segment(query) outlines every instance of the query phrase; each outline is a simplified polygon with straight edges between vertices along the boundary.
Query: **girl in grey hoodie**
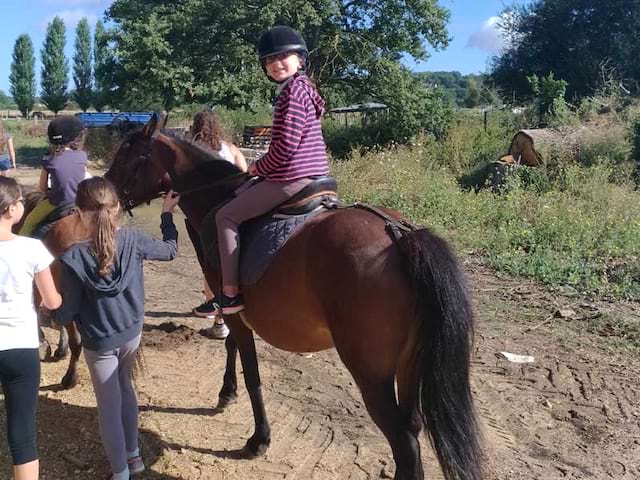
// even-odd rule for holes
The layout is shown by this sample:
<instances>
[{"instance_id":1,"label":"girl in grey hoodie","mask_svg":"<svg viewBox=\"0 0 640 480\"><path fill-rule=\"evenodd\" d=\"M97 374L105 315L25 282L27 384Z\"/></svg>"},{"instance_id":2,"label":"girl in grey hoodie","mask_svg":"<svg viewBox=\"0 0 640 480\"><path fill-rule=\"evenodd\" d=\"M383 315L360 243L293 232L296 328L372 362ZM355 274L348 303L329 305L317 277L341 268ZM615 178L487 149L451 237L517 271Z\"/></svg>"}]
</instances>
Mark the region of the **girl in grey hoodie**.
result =
<instances>
[{"instance_id":1,"label":"girl in grey hoodie","mask_svg":"<svg viewBox=\"0 0 640 480\"><path fill-rule=\"evenodd\" d=\"M145 468L139 453L137 420L138 410L136 395L132 385L131 374L140 341L144 316L143 260L172 260L177 254L177 232L171 215L180 198L170 191L165 198L161 218L162 240L157 240L138 230L118 227L121 212L116 191L111 182L99 177L95 177L79 183L76 202L82 222L93 232L89 241L74 245L61 256L63 305L56 313L56 320L63 324L75 320L81 335L85 358L91 375L96 397L101 438L113 473L110 480L128 480L130 475L142 472Z\"/></svg>"}]
</instances>

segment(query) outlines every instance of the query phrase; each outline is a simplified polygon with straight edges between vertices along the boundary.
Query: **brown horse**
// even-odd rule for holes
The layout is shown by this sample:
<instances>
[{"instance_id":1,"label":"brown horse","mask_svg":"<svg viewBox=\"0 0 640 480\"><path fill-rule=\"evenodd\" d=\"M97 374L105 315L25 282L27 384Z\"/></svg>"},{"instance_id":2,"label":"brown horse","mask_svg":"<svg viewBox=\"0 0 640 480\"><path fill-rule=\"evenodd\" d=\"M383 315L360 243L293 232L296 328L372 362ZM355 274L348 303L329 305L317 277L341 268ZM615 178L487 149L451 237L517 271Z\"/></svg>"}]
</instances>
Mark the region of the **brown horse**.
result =
<instances>
[{"instance_id":1,"label":"brown horse","mask_svg":"<svg viewBox=\"0 0 640 480\"><path fill-rule=\"evenodd\" d=\"M478 480L482 478L481 449L469 381L469 369L473 324L473 315L463 275L446 242L425 229L406 232L395 240L386 229L388 225L381 217L365 209L345 208L318 214L306 223L291 237L257 284L243 287L246 304L245 313L226 317L232 335L226 340L227 363L218 406L223 407L236 399L236 353L239 349L245 381L254 412L255 430L242 451L250 457L264 453L270 442L270 430L263 403L253 331L275 347L293 352L320 351L334 346L359 387L369 413L390 444L396 464L395 480L424 479L418 436L424 426L447 480ZM216 159L189 142L160 131L156 117L142 129L131 134L120 147L106 176L117 185L126 209L157 197L169 188L182 192L180 205L195 231L215 226L202 224L204 216L217 204L228 198L246 178L234 165ZM211 286L219 286L219 273L205 263L205 274ZM400 213L384 210L388 215L401 219Z\"/></svg>"},{"instance_id":2,"label":"brown horse","mask_svg":"<svg viewBox=\"0 0 640 480\"><path fill-rule=\"evenodd\" d=\"M52 275L58 289L60 284L60 264L57 259L61 253L68 249L73 244L88 238L88 233L81 223L77 214L72 214L56 222L42 241L56 259L51 267ZM65 357L71 350L71 355L67 371L61 381L61 387L66 390L75 387L78 381L77 370L77 365L82 349L80 335L75 323L71 322L63 327L58 327L51 322L50 315L43 311L39 310L38 315L39 324L55 328L60 331L60 337L58 348L52 356L53 360L59 360ZM28 214L44 196L42 192L23 187L25 202L25 212L21 221L13 227L14 232L18 232ZM35 288L35 300L37 306L40 302L39 293ZM41 333L41 339L46 343Z\"/></svg>"}]
</instances>

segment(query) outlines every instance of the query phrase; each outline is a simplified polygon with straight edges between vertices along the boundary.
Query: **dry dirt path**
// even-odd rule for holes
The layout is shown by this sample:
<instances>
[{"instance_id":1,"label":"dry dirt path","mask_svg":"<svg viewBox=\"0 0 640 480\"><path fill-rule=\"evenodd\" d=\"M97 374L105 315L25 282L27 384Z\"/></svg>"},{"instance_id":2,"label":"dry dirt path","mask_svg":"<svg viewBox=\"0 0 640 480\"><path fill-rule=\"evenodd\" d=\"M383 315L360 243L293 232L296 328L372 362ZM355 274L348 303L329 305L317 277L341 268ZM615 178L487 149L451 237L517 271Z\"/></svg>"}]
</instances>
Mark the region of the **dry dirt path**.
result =
<instances>
[{"instance_id":1,"label":"dry dirt path","mask_svg":"<svg viewBox=\"0 0 640 480\"><path fill-rule=\"evenodd\" d=\"M148 469L141 479L328 480L393 478L394 466L387 443L367 415L356 387L334 351L303 355L281 352L258 340L257 344L267 410L272 429L272 445L264 457L250 461L237 458L236 452L252 431L253 421L249 400L242 385L239 390L239 402L222 413L214 410L223 374L225 353L222 342L203 337L198 331L208 324L187 314L200 299L200 274L194 253L185 234L181 236L179 258L171 263L149 263L145 268L147 296L144 343L145 374L137 380L141 411L140 419L142 447ZM585 331L596 316L615 324L619 319L638 323L638 304L587 302L568 292L549 292L532 283L495 275L469 259L465 264L473 287L479 322L473 366L473 387L486 438L488 479L640 479L640 364L634 354L611 341ZM39 425L43 480L107 478L107 470L97 431L95 404L86 367L82 364L80 386L70 391L57 391L56 386L66 367L66 362L43 364ZM442 479L427 442L423 440L423 457L428 479ZM536 363L520 366L495 356L500 351L534 355ZM0 436L0 478L8 478L9 467L4 436ZM157 233L157 219L144 214L135 220ZM574 310L571 320L551 317L555 310L568 307ZM0 429L4 430L4 418L0 418Z\"/></svg>"}]
</instances>

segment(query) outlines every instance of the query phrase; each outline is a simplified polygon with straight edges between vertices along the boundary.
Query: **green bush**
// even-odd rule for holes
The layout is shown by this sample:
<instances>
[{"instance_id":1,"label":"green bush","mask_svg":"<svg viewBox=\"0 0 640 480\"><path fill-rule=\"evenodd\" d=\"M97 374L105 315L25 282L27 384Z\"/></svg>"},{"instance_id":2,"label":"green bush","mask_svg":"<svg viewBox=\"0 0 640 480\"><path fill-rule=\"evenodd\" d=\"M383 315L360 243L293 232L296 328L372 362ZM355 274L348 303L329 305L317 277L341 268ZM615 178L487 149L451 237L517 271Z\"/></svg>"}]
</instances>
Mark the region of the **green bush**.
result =
<instances>
[{"instance_id":1,"label":"green bush","mask_svg":"<svg viewBox=\"0 0 640 480\"><path fill-rule=\"evenodd\" d=\"M89 158L90 162L96 166L103 166L109 163L112 159L117 149L124 137L116 131L109 128L88 128L86 134L84 148Z\"/></svg>"}]
</instances>

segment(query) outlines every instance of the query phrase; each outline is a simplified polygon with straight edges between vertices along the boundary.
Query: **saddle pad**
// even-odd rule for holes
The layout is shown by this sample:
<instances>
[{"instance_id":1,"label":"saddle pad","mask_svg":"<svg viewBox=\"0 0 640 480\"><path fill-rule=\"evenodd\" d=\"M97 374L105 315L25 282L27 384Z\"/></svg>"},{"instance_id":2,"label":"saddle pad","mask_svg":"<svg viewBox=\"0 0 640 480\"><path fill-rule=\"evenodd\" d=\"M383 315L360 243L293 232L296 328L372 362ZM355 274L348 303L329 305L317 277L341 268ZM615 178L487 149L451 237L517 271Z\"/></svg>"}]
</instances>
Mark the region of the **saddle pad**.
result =
<instances>
[{"instance_id":1,"label":"saddle pad","mask_svg":"<svg viewBox=\"0 0 640 480\"><path fill-rule=\"evenodd\" d=\"M240 226L240 284L245 285L252 285L257 283L274 259L279 251L298 227L317 214L327 210L320 208L307 214L283 218L274 218L269 215L247 221ZM204 219L200 239L202 248L206 261L216 268L220 266L215 218L217 210L213 210Z\"/></svg>"},{"instance_id":2,"label":"saddle pad","mask_svg":"<svg viewBox=\"0 0 640 480\"><path fill-rule=\"evenodd\" d=\"M42 241L56 222L75 212L75 202L68 202L60 205L46 217L44 221L37 225L31 236Z\"/></svg>"}]
</instances>

